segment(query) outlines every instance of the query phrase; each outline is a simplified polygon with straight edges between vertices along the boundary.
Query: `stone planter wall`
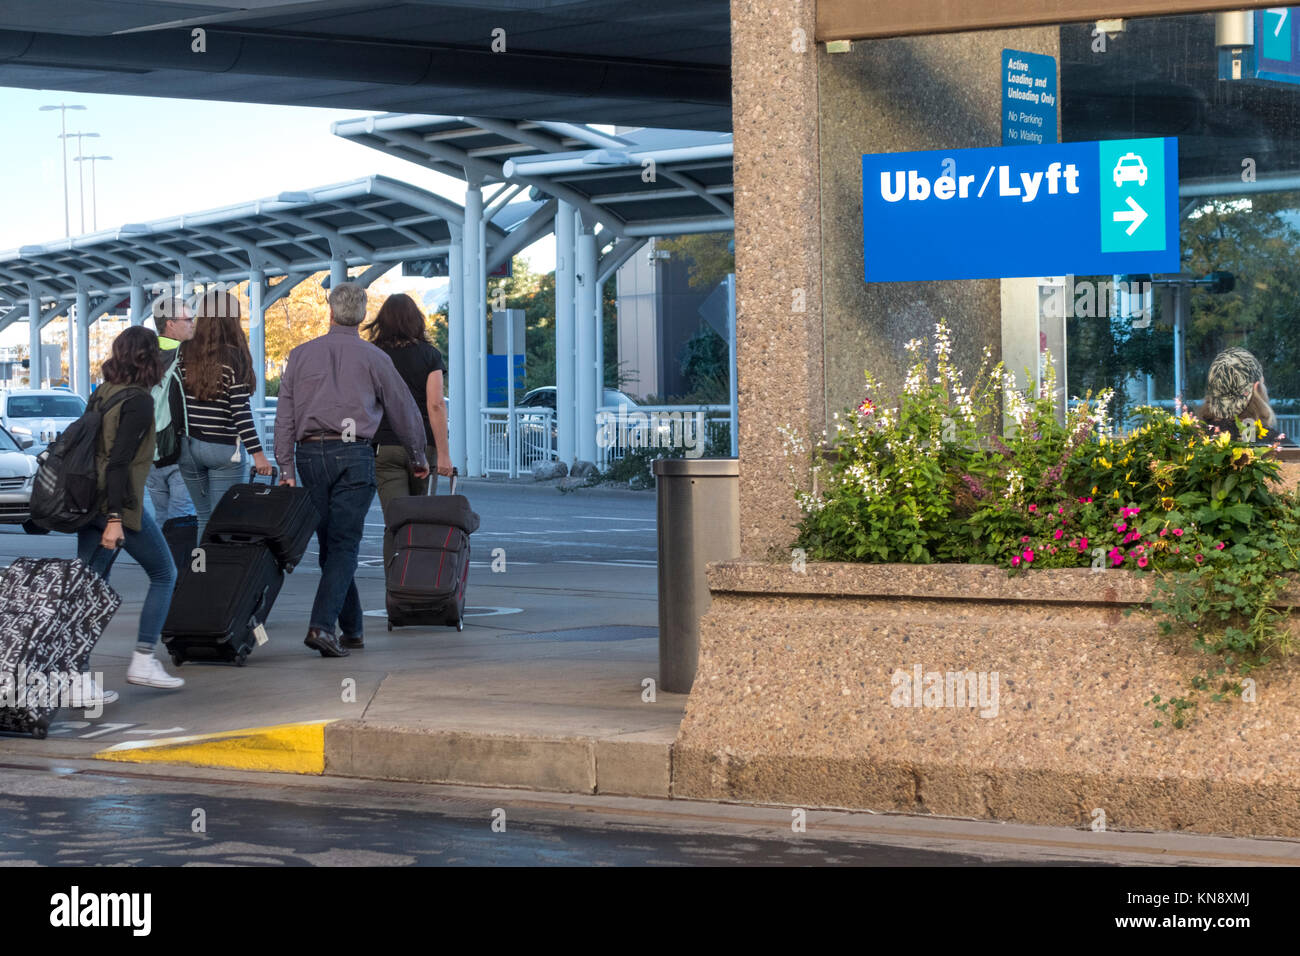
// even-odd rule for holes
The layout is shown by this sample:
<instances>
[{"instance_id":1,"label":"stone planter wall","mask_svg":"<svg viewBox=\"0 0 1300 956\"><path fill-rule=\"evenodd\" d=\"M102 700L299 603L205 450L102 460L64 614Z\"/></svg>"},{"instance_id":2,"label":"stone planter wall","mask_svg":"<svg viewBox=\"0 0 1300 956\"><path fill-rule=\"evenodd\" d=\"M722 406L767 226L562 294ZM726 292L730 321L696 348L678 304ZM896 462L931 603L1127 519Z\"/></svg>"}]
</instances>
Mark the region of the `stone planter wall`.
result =
<instances>
[{"instance_id":1,"label":"stone planter wall","mask_svg":"<svg viewBox=\"0 0 1300 956\"><path fill-rule=\"evenodd\" d=\"M1161 637L1148 609L1150 578L1122 571L1063 570L1030 572L1013 578L997 567L809 564L803 574L786 565L741 561L710 565L711 608L701 621L699 669L674 749L673 793L682 797L927 813L1059 825L1091 825L1101 810L1110 829L1150 829L1300 837L1300 661L1286 660L1257 673L1257 702L1208 705L1192 729L1152 728L1157 714L1142 704L1155 694L1178 695L1205 659L1180 640ZM984 674L987 703L997 674L997 706L924 706L900 704L903 693L891 680L897 670L912 675L916 666L944 675L945 703L962 703L947 688L947 672ZM1300 606L1300 588L1285 597Z\"/></svg>"}]
</instances>

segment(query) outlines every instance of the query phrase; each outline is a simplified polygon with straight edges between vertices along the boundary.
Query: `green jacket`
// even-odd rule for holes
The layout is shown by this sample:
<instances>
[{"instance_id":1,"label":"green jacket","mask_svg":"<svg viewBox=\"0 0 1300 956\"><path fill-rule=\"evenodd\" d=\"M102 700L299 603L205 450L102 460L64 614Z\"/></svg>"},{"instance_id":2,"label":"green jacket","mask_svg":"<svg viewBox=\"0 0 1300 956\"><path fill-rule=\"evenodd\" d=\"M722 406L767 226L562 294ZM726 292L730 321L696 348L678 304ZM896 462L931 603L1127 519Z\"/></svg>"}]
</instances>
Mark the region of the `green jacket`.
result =
<instances>
[{"instance_id":1,"label":"green jacket","mask_svg":"<svg viewBox=\"0 0 1300 956\"><path fill-rule=\"evenodd\" d=\"M122 522L124 528L139 532L141 525L146 481L153 465L155 442L155 430L151 419L148 430L129 465L129 481L127 495L122 508ZM96 462L99 493L99 512L105 516L108 512L106 474L109 455L114 444L124 403L119 403L104 415L98 439ZM149 391L139 386L106 383L98 387L93 398L99 402L105 402L122 390L137 389L147 398L151 397Z\"/></svg>"}]
</instances>

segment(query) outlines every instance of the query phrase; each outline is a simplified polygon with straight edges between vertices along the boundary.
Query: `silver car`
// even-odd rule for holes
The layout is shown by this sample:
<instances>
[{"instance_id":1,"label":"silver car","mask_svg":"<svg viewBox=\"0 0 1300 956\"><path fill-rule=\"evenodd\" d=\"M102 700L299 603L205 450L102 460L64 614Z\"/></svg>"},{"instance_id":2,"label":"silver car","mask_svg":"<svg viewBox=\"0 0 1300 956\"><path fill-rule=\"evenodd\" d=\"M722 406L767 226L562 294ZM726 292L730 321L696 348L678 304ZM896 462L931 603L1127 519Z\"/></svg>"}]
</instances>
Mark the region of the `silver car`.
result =
<instances>
[{"instance_id":1,"label":"silver car","mask_svg":"<svg viewBox=\"0 0 1300 956\"><path fill-rule=\"evenodd\" d=\"M86 403L77 393L61 389L11 389L0 395L0 423L22 447L49 444L85 411Z\"/></svg>"},{"instance_id":2,"label":"silver car","mask_svg":"<svg viewBox=\"0 0 1300 956\"><path fill-rule=\"evenodd\" d=\"M37 460L23 451L8 431L0 427L0 523L19 524L30 534L45 534L46 530L34 524L30 519L30 502L34 477L38 468Z\"/></svg>"}]
</instances>

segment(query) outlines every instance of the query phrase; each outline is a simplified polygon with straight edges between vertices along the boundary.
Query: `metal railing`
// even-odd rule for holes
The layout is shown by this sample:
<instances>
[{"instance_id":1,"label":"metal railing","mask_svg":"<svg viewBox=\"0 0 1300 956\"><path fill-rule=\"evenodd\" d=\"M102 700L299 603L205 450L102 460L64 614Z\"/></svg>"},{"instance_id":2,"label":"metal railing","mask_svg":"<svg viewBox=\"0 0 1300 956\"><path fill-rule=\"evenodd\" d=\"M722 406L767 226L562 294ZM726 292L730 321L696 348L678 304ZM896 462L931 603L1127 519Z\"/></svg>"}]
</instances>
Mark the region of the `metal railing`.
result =
<instances>
[{"instance_id":1,"label":"metal railing","mask_svg":"<svg viewBox=\"0 0 1300 956\"><path fill-rule=\"evenodd\" d=\"M485 474L515 477L522 473L529 473L536 463L556 460L555 411L544 407L515 408L513 421L508 408L490 407L482 409L482 431L483 469Z\"/></svg>"},{"instance_id":2,"label":"metal railing","mask_svg":"<svg viewBox=\"0 0 1300 956\"><path fill-rule=\"evenodd\" d=\"M704 457L708 446L722 441L731 425L731 411L729 405L665 405L643 406L615 405L599 408L597 415L597 466L603 470L613 462L623 459L629 451L684 449L687 457ZM724 452L711 457L728 457Z\"/></svg>"}]
</instances>

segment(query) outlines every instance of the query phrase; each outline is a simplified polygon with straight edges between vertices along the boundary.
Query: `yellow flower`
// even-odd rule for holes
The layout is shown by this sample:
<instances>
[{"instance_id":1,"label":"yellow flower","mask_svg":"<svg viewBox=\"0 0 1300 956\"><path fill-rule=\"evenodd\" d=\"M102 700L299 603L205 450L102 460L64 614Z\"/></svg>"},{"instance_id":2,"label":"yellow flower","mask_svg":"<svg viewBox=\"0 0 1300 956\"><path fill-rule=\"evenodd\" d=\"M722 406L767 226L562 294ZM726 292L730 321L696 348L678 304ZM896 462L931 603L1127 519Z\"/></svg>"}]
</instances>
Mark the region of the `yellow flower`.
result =
<instances>
[{"instance_id":1,"label":"yellow flower","mask_svg":"<svg viewBox=\"0 0 1300 956\"><path fill-rule=\"evenodd\" d=\"M1164 510L1169 511L1173 509L1176 503L1174 499L1170 497L1164 497L1160 499L1160 503Z\"/></svg>"},{"instance_id":2,"label":"yellow flower","mask_svg":"<svg viewBox=\"0 0 1300 956\"><path fill-rule=\"evenodd\" d=\"M1258 435L1261 437L1267 436L1269 432L1260 419L1256 419L1256 426Z\"/></svg>"},{"instance_id":3,"label":"yellow flower","mask_svg":"<svg viewBox=\"0 0 1300 956\"><path fill-rule=\"evenodd\" d=\"M1184 411L1179 420L1183 425L1193 425L1193 420L1188 412Z\"/></svg>"},{"instance_id":4,"label":"yellow flower","mask_svg":"<svg viewBox=\"0 0 1300 956\"><path fill-rule=\"evenodd\" d=\"M1103 467L1108 470L1112 467L1112 463L1103 456L1098 459L1098 460Z\"/></svg>"},{"instance_id":5,"label":"yellow flower","mask_svg":"<svg viewBox=\"0 0 1300 956\"><path fill-rule=\"evenodd\" d=\"M1090 493L1096 495L1094 494L1098 493L1098 486L1093 486Z\"/></svg>"},{"instance_id":6,"label":"yellow flower","mask_svg":"<svg viewBox=\"0 0 1300 956\"><path fill-rule=\"evenodd\" d=\"M1220 433L1217 439L1217 442L1220 447L1226 447L1231 443L1232 437L1230 433L1226 431Z\"/></svg>"},{"instance_id":7,"label":"yellow flower","mask_svg":"<svg viewBox=\"0 0 1300 956\"><path fill-rule=\"evenodd\" d=\"M1118 499L1119 497L1119 493L1117 490L1112 493L1112 497Z\"/></svg>"},{"instance_id":8,"label":"yellow flower","mask_svg":"<svg viewBox=\"0 0 1300 956\"><path fill-rule=\"evenodd\" d=\"M1193 461L1194 456L1189 454L1185 458L1185 463Z\"/></svg>"}]
</instances>

